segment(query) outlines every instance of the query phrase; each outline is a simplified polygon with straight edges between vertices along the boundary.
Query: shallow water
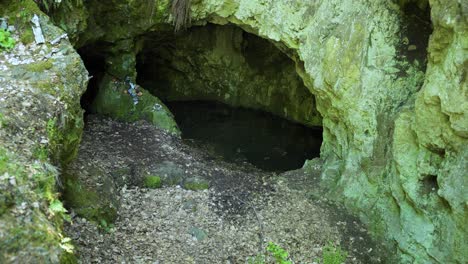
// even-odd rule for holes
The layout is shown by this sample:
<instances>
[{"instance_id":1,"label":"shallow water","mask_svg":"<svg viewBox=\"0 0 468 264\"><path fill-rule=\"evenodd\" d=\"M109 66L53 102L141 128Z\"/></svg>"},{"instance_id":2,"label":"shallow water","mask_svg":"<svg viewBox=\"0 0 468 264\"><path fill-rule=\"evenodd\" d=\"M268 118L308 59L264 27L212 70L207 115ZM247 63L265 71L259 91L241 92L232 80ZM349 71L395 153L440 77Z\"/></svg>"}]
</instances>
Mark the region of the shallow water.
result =
<instances>
[{"instance_id":1,"label":"shallow water","mask_svg":"<svg viewBox=\"0 0 468 264\"><path fill-rule=\"evenodd\" d=\"M175 118L182 132L182 137L186 140L201 144L205 144L214 154L219 155L227 161L233 162L246 161L261 169L268 171L285 171L300 168L306 159L311 159L320 155L320 148L322 141L322 130L318 128L309 128L263 112L241 108L235 108L215 102L192 101L188 102L171 102L167 103Z\"/></svg>"}]
</instances>

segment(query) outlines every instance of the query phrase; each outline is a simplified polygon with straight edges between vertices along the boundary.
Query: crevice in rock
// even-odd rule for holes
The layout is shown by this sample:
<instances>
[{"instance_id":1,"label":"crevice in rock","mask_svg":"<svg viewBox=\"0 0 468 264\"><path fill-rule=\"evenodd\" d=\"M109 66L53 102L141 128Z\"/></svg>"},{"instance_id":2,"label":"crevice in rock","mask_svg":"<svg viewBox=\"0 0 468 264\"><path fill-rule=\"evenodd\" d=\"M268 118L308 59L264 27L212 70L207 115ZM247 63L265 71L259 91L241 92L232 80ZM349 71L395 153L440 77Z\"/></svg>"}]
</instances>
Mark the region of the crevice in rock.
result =
<instances>
[{"instance_id":1,"label":"crevice in rock","mask_svg":"<svg viewBox=\"0 0 468 264\"><path fill-rule=\"evenodd\" d=\"M420 189L422 194L426 194L435 193L439 190L439 187L437 179L437 175L424 175L424 177L421 181L421 189Z\"/></svg>"},{"instance_id":2,"label":"crevice in rock","mask_svg":"<svg viewBox=\"0 0 468 264\"><path fill-rule=\"evenodd\" d=\"M422 71L425 72L428 60L428 51L427 51L430 35L432 34L433 28L431 20L431 10L428 1L410 1L401 4L402 16L401 21L402 25L401 38L401 44L399 48L399 55L402 59L419 66Z\"/></svg>"},{"instance_id":3,"label":"crevice in rock","mask_svg":"<svg viewBox=\"0 0 468 264\"><path fill-rule=\"evenodd\" d=\"M99 85L104 75L106 67L106 59L102 51L102 46L106 45L89 45L78 49L78 51L88 71L90 76L92 77L89 82L86 92L82 95L81 100L81 106L85 111L86 114L90 112L90 106L97 94Z\"/></svg>"}]
</instances>

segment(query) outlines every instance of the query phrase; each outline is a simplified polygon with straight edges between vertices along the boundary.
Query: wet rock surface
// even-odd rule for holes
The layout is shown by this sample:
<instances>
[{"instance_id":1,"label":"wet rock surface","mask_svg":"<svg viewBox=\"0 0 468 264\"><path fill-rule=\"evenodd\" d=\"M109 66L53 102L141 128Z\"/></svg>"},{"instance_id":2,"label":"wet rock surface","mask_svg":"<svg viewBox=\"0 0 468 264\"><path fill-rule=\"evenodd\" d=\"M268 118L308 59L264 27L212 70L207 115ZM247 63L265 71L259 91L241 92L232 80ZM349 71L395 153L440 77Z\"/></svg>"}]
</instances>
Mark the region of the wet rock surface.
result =
<instances>
[{"instance_id":1,"label":"wet rock surface","mask_svg":"<svg viewBox=\"0 0 468 264\"><path fill-rule=\"evenodd\" d=\"M314 182L320 171L320 163L307 172L299 170L280 175L259 170L247 163L226 163L218 157L212 156L202 149L187 145L179 139L145 122L130 124L118 122L96 116L89 115L78 157L72 164L67 173L75 175L91 189L98 191L108 188L114 189L112 198L118 202L117 216L114 225L107 224L99 226L77 215L66 228L66 232L75 242L81 263L244 263L251 258L263 253L268 241L273 242L285 248L290 254L295 263L309 263L320 258L323 246L330 241L349 251L348 262L353 263L379 263L383 254L368 237L366 231L359 222L346 215L342 209L328 205L326 201L311 194ZM161 175L163 187L156 189L144 188L141 182L145 175ZM209 189L195 191L184 189L184 183L194 180L209 182ZM90 164L104 171L97 179L88 173L83 173ZM113 186L105 186L105 177L112 178Z\"/></svg>"}]
</instances>

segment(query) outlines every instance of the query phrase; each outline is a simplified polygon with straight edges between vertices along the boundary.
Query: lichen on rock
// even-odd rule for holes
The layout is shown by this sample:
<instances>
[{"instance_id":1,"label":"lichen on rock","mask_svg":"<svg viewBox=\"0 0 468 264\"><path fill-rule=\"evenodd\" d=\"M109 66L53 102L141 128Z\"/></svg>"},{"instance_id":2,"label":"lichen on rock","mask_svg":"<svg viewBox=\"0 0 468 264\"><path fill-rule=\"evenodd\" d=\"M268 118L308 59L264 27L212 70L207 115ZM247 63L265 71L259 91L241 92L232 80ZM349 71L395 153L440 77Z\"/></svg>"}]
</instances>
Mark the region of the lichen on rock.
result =
<instances>
[{"instance_id":1,"label":"lichen on rock","mask_svg":"<svg viewBox=\"0 0 468 264\"><path fill-rule=\"evenodd\" d=\"M138 96L137 104L134 104L131 96L126 92L128 88L126 83L107 74L102 81L97 95L91 107L93 112L113 117L119 120L130 122L141 120L145 120L167 131L176 135L180 135L180 132L174 120L172 115L165 105L156 97L143 88L140 88L141 96Z\"/></svg>"},{"instance_id":2,"label":"lichen on rock","mask_svg":"<svg viewBox=\"0 0 468 264\"><path fill-rule=\"evenodd\" d=\"M209 23L221 25L230 24L270 41L294 60L297 73L313 96L305 102L315 105L321 117L324 132L322 150L323 168L322 183L331 198L341 201L370 225L375 235L383 238L396 248L397 257L401 263L464 263L468 258L464 245L466 241L467 195L465 191L468 128L466 91L467 31L467 8L463 1L379 1L363 0L356 1L240 0L192 1L190 13L194 25L203 26ZM68 18L64 11L53 13L56 22L69 32L77 48L91 44L102 43L109 46L107 61L118 67L129 61L128 69L109 71L121 78L126 76L137 77L135 69L136 55L142 48L141 36L171 31L170 1L88 1ZM26 72L21 65L0 65L0 70L10 72L6 78L8 87L28 87L60 99L58 104L53 104L54 99L42 99L55 115L36 117L42 122L35 127L45 136L46 121L55 118L57 132L53 146L47 145L56 161L70 161L75 154L82 125L81 112L78 102L86 82L85 71L77 55L67 42L60 56L51 57L52 64L43 65L46 73ZM103 80L100 92L115 99L110 111L132 121L142 117L128 116L131 99L113 86L112 77L108 74ZM411 30L404 30L408 21L405 16L414 16L414 20L431 28L428 50L416 40ZM5 112L0 123L8 127L8 136L27 127L30 121L20 117L16 122L14 112ZM9 195L5 195L1 222L20 226L21 219L13 217ZM146 120L165 119L148 109L159 102L145 91L148 101L140 106ZM430 21L415 14L405 14L408 5L416 5L413 10L430 11ZM46 37L58 32L43 15ZM5 257L24 256L20 248L4 253ZM38 146L36 142L17 155L30 158L30 150ZM33 1L24 1L26 10L38 12ZM16 14L19 6L7 4L7 14ZM56 239L48 252L60 252ZM163 127L173 130L173 123L168 118ZM116 54L127 54L131 57L120 61ZM205 72L212 64L197 64ZM247 92L239 101L251 101ZM20 160L18 166L26 168L27 161ZM38 219L46 221L44 213L38 213ZM7 106L18 102L9 97ZM220 47L223 43L214 42L213 48ZM232 54L223 52L215 59ZM31 41L25 32L24 42ZM227 75L226 79L232 83L234 78ZM55 234L59 233L57 225L53 227ZM101 105L105 105L105 98L101 96ZM0 61L8 60L0 54ZM2 112L9 108L2 104ZM185 65L176 65L179 70Z\"/></svg>"},{"instance_id":3,"label":"lichen on rock","mask_svg":"<svg viewBox=\"0 0 468 264\"><path fill-rule=\"evenodd\" d=\"M87 72L78 55L67 40L63 40L54 47L48 44L38 45L31 39L25 37L30 33L29 19L36 13L39 17L42 29L47 40L53 39L64 32L50 23L49 18L38 9L34 1L24 0L22 1L3 1L0 10L0 17L9 17L9 22L16 26L12 35L16 40L17 44L12 50L0 52L0 101L1 124L0 131L0 189L2 194L0 200L0 263L33 263L40 262L57 263L61 261L73 262L75 258L71 253L73 248L69 238L64 237L62 230L63 222L68 219L57 188L61 181L58 167L64 166L73 158L80 140L83 125L81 108L78 99L87 87Z\"/></svg>"}]
</instances>

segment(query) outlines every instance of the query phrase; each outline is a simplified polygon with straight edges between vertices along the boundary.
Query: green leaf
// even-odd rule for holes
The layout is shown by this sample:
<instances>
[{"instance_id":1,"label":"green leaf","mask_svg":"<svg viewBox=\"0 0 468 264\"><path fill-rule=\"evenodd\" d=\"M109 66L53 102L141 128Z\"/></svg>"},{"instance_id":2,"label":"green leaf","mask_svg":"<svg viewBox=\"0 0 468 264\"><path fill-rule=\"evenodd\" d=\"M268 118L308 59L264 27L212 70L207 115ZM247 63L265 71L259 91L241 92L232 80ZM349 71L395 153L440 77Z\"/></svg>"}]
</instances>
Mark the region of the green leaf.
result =
<instances>
[{"instance_id":1,"label":"green leaf","mask_svg":"<svg viewBox=\"0 0 468 264\"><path fill-rule=\"evenodd\" d=\"M54 213L66 213L67 211L63 206L62 202L59 200L53 200L50 205L49 208L50 211Z\"/></svg>"}]
</instances>

